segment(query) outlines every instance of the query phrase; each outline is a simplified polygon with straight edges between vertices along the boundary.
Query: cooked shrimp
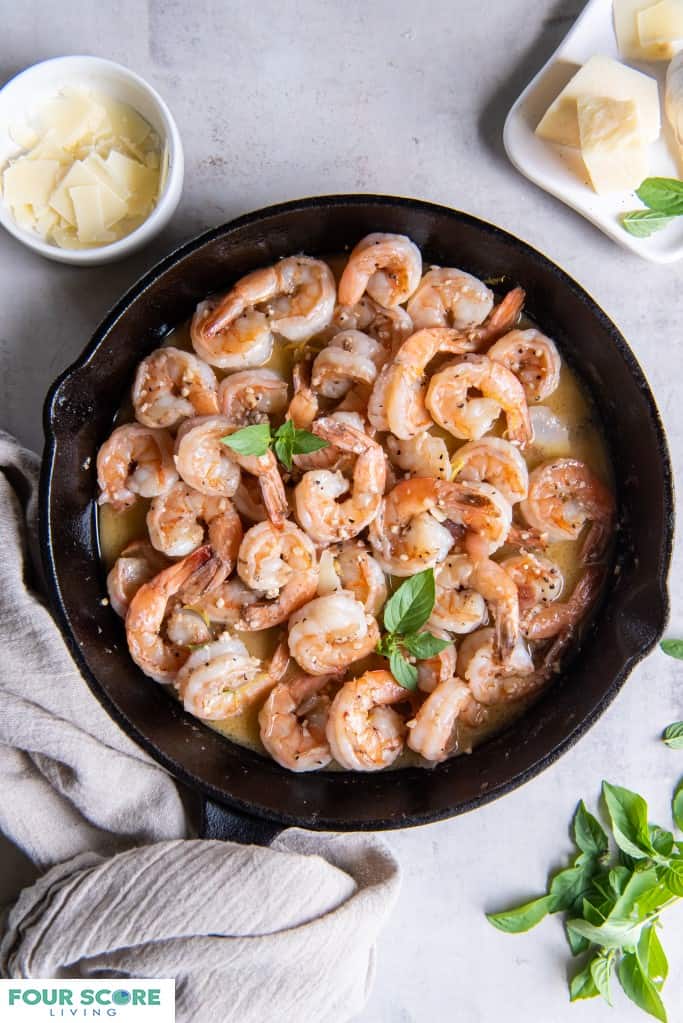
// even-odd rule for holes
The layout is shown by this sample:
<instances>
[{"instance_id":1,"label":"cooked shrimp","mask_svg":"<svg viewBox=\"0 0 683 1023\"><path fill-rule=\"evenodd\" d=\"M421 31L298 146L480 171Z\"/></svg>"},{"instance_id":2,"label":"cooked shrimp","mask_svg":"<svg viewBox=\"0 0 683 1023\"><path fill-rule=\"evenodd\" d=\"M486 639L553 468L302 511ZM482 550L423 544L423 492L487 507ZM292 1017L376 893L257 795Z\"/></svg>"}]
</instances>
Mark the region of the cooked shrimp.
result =
<instances>
[{"instance_id":1,"label":"cooked shrimp","mask_svg":"<svg viewBox=\"0 0 683 1023\"><path fill-rule=\"evenodd\" d=\"M381 371L374 385L368 409L368 416L375 429L382 431L389 430L400 439L408 439L432 426L432 419L425 407L426 382L425 376L429 363L438 355L443 353L460 354L471 350L469 343L460 332L445 328L422 329L410 337L400 346L393 359Z\"/></svg>"},{"instance_id":2,"label":"cooked shrimp","mask_svg":"<svg viewBox=\"0 0 683 1023\"><path fill-rule=\"evenodd\" d=\"M391 461L401 469L415 476L428 476L443 479L450 479L450 463L448 449L443 439L428 432L422 432L411 438L402 440L391 434L387 435L385 442Z\"/></svg>"},{"instance_id":3,"label":"cooked shrimp","mask_svg":"<svg viewBox=\"0 0 683 1023\"><path fill-rule=\"evenodd\" d=\"M315 676L300 674L285 682L279 682L271 691L259 714L260 738L268 753L282 766L297 773L321 769L330 763L332 756L325 733L331 701L329 690L330 684L337 676L331 675Z\"/></svg>"},{"instance_id":4,"label":"cooked shrimp","mask_svg":"<svg viewBox=\"0 0 683 1023\"><path fill-rule=\"evenodd\" d=\"M329 398L342 398L354 384L363 383L370 385L374 383L380 366L386 361L387 354L380 343L366 334L356 330L345 330L335 335L325 348L317 355L312 368L311 385L313 390Z\"/></svg>"},{"instance_id":5,"label":"cooked shrimp","mask_svg":"<svg viewBox=\"0 0 683 1023\"><path fill-rule=\"evenodd\" d=\"M329 442L327 447L308 453L294 455L293 460L294 464L298 470L305 473L311 470L320 469L338 470L343 473L352 472L355 456L352 451L345 451ZM326 418L347 426L363 434L366 432L366 425L361 415L355 412L335 411Z\"/></svg>"},{"instance_id":6,"label":"cooked shrimp","mask_svg":"<svg viewBox=\"0 0 683 1023\"><path fill-rule=\"evenodd\" d=\"M190 330L192 344L197 354L211 365L228 370L245 369L262 366L272 355L274 340L267 317L244 302L241 297L233 297L233 292L221 299L205 300L198 305L192 320ZM227 303L229 312L223 312Z\"/></svg>"},{"instance_id":7,"label":"cooked shrimp","mask_svg":"<svg viewBox=\"0 0 683 1023\"><path fill-rule=\"evenodd\" d=\"M166 637L172 643L191 650L193 646L203 645L211 641L212 637L209 619L202 610L194 606L178 603L171 611L166 621Z\"/></svg>"},{"instance_id":8,"label":"cooked shrimp","mask_svg":"<svg viewBox=\"0 0 683 1023\"><path fill-rule=\"evenodd\" d=\"M493 293L482 281L464 271L453 268L433 268L425 274L417 290L411 298L407 307L416 329L431 327L451 327L463 330L477 326L483 322L492 310L494 301Z\"/></svg>"},{"instance_id":9,"label":"cooked shrimp","mask_svg":"<svg viewBox=\"0 0 683 1023\"><path fill-rule=\"evenodd\" d=\"M406 727L403 718L390 705L407 700L407 693L387 670L368 671L354 680L346 682L335 697L329 713L326 734L333 757L340 766L349 770L368 771L377 770L390 766L402 752Z\"/></svg>"},{"instance_id":10,"label":"cooked shrimp","mask_svg":"<svg viewBox=\"0 0 683 1023\"><path fill-rule=\"evenodd\" d=\"M456 648L451 639L449 633L442 629L433 627L429 625L428 630L432 635L440 639L450 641L450 644L437 654L430 658L417 661L418 681L418 687L421 691L429 693L433 691L439 683L455 675L457 653Z\"/></svg>"},{"instance_id":11,"label":"cooked shrimp","mask_svg":"<svg viewBox=\"0 0 683 1023\"><path fill-rule=\"evenodd\" d=\"M528 403L538 403L548 397L557 389L560 380L561 358L554 342L535 328L525 330L513 330L498 340L486 353L489 358L504 365L521 380Z\"/></svg>"},{"instance_id":12,"label":"cooked shrimp","mask_svg":"<svg viewBox=\"0 0 683 1023\"><path fill-rule=\"evenodd\" d=\"M122 511L134 504L138 496L149 498L158 496L168 491L178 479L173 460L173 438L164 430L147 427L137 424L124 424L115 429L99 450L97 458L97 474L100 493L98 500L99 505L110 503L115 511Z\"/></svg>"},{"instance_id":13,"label":"cooked shrimp","mask_svg":"<svg viewBox=\"0 0 683 1023\"><path fill-rule=\"evenodd\" d=\"M294 393L288 407L286 419L291 419L297 429L309 429L319 412L319 403L317 397L311 388L310 379L310 366L304 362L299 362L294 365L292 372L293 387Z\"/></svg>"},{"instance_id":14,"label":"cooked shrimp","mask_svg":"<svg viewBox=\"0 0 683 1023\"><path fill-rule=\"evenodd\" d=\"M235 432L235 428L224 415L190 420L183 424L178 434L175 464L184 481L203 494L231 496L237 489L240 479L240 469L257 477L262 491L264 504L272 521L279 525L284 521L289 511L286 495L275 455L270 450L261 455L241 455L222 442L222 438Z\"/></svg>"},{"instance_id":15,"label":"cooked shrimp","mask_svg":"<svg viewBox=\"0 0 683 1023\"><path fill-rule=\"evenodd\" d=\"M378 560L386 572L401 576L412 575L421 570L434 566L446 557L454 543L453 533L434 518L434 514L481 535L490 554L502 545L509 530L511 518L511 507L498 491L484 483L456 483L430 478L415 478L399 482L385 498L375 519L371 524L368 535Z\"/></svg>"},{"instance_id":16,"label":"cooked shrimp","mask_svg":"<svg viewBox=\"0 0 683 1023\"><path fill-rule=\"evenodd\" d=\"M177 675L176 686L186 711L203 720L221 720L241 714L272 689L284 673L289 662L284 643L278 646L269 664L250 655L242 641L225 631L216 641L207 644L192 652Z\"/></svg>"},{"instance_id":17,"label":"cooked shrimp","mask_svg":"<svg viewBox=\"0 0 683 1023\"><path fill-rule=\"evenodd\" d=\"M567 635L572 633L594 602L604 581L605 573L601 566L589 565L584 570L567 602L545 603L539 602L527 609L522 619L522 632L529 640L542 640L556 637L561 634Z\"/></svg>"},{"instance_id":18,"label":"cooked shrimp","mask_svg":"<svg viewBox=\"0 0 683 1023\"><path fill-rule=\"evenodd\" d=\"M517 587L520 610L525 611L540 605L545 605L557 600L561 594L564 584L563 574L559 566L545 556L527 551L507 558L500 565L510 575Z\"/></svg>"},{"instance_id":19,"label":"cooked shrimp","mask_svg":"<svg viewBox=\"0 0 683 1023\"><path fill-rule=\"evenodd\" d=\"M233 570L242 536L242 527L240 519L231 501L224 497L209 497L196 491L180 481L166 494L154 499L147 514L147 525L151 542L156 549L171 557L183 557L204 543L206 535L216 555L221 559L223 579ZM216 577L215 584L221 581Z\"/></svg>"},{"instance_id":20,"label":"cooked shrimp","mask_svg":"<svg viewBox=\"0 0 683 1023\"><path fill-rule=\"evenodd\" d=\"M378 304L366 294L353 306L337 306L329 329L335 332L351 329L362 331L379 342L388 354L394 352L414 331L412 320L406 311L400 305L388 308Z\"/></svg>"},{"instance_id":21,"label":"cooked shrimp","mask_svg":"<svg viewBox=\"0 0 683 1023\"><path fill-rule=\"evenodd\" d=\"M235 626L241 621L245 608L259 600L262 594L247 587L242 581L234 575L220 583L206 588L205 580L207 576L215 578L208 567L210 563L192 577L186 587L181 591L180 596L186 606L213 623L229 624ZM214 566L215 572L221 566Z\"/></svg>"},{"instance_id":22,"label":"cooked shrimp","mask_svg":"<svg viewBox=\"0 0 683 1023\"><path fill-rule=\"evenodd\" d=\"M128 644L131 657L144 673L158 682L168 683L173 681L179 669L187 658L189 651L178 646L161 635L171 600L189 580L211 558L211 549L206 545L193 552L182 560L171 565L139 588L130 603L125 623Z\"/></svg>"},{"instance_id":23,"label":"cooked shrimp","mask_svg":"<svg viewBox=\"0 0 683 1023\"><path fill-rule=\"evenodd\" d=\"M466 355L436 373L430 381L425 398L425 405L435 422L454 436L465 439L479 439L489 430L501 411L505 413L507 424L507 436L514 444L525 445L532 437L527 403L523 388L518 379L504 366L480 355ZM467 397L474 390L482 396Z\"/></svg>"},{"instance_id":24,"label":"cooked shrimp","mask_svg":"<svg viewBox=\"0 0 683 1023\"><path fill-rule=\"evenodd\" d=\"M519 602L516 584L502 566L488 557L488 546L485 540L477 534L469 532L465 538L465 548L474 563L470 581L472 587L483 596L494 616L495 622L494 644L493 649L494 656L505 662L511 656L519 638Z\"/></svg>"},{"instance_id":25,"label":"cooked shrimp","mask_svg":"<svg viewBox=\"0 0 683 1023\"><path fill-rule=\"evenodd\" d=\"M313 675L321 675L340 671L371 653L379 640L379 629L374 616L366 612L362 604L349 593L341 591L329 595L315 598L295 612L289 620L289 651L304 671Z\"/></svg>"},{"instance_id":26,"label":"cooked shrimp","mask_svg":"<svg viewBox=\"0 0 683 1023\"><path fill-rule=\"evenodd\" d=\"M352 251L339 283L338 296L340 305L352 306L359 302L365 291L380 305L390 308L403 304L419 286L422 270L422 260L420 250L408 237L402 235L373 233L362 239Z\"/></svg>"},{"instance_id":27,"label":"cooked shrimp","mask_svg":"<svg viewBox=\"0 0 683 1023\"><path fill-rule=\"evenodd\" d=\"M288 403L288 384L280 374L268 369L251 369L230 374L221 381L218 391L218 399L221 411L234 427L242 427L267 422L269 415L277 415L284 412Z\"/></svg>"},{"instance_id":28,"label":"cooked shrimp","mask_svg":"<svg viewBox=\"0 0 683 1023\"><path fill-rule=\"evenodd\" d=\"M352 452L358 456L354 468L350 496L342 502L335 500L349 490L349 483L341 473L333 473L327 470L314 470L306 473L295 489L295 502L297 518L303 528L317 543L328 544L350 539L367 527L377 513L384 491L386 475L385 455L380 445L364 433L329 417L315 421L313 428L314 433L342 451Z\"/></svg>"},{"instance_id":29,"label":"cooked shrimp","mask_svg":"<svg viewBox=\"0 0 683 1023\"><path fill-rule=\"evenodd\" d=\"M471 582L474 566L472 559L465 553L450 555L434 569L435 587L435 600L433 609L428 622L429 628L436 627L457 634L466 634L486 624L488 617L487 605L483 595L476 590Z\"/></svg>"},{"instance_id":30,"label":"cooked shrimp","mask_svg":"<svg viewBox=\"0 0 683 1023\"><path fill-rule=\"evenodd\" d=\"M203 494L215 497L232 497L240 483L241 473L237 454L221 442L221 438L235 429L226 417L210 416L189 419L182 423L176 439L175 465L182 480L189 486Z\"/></svg>"},{"instance_id":31,"label":"cooked shrimp","mask_svg":"<svg viewBox=\"0 0 683 1023\"><path fill-rule=\"evenodd\" d=\"M263 522L269 517L263 501L263 495L257 479L247 474L243 474L238 487L233 496L235 506L242 517L252 522Z\"/></svg>"},{"instance_id":32,"label":"cooked shrimp","mask_svg":"<svg viewBox=\"0 0 683 1023\"><path fill-rule=\"evenodd\" d=\"M342 588L351 593L363 606L365 610L374 616L378 616L387 599L388 591L385 575L381 567L363 542L351 540L334 549L334 563Z\"/></svg>"},{"instance_id":33,"label":"cooked shrimp","mask_svg":"<svg viewBox=\"0 0 683 1023\"><path fill-rule=\"evenodd\" d=\"M479 325L462 331L463 341L467 342L470 351L477 351L491 344L514 328L522 309L525 298L525 291L519 287L515 287L505 295L501 301L495 305L488 317Z\"/></svg>"},{"instance_id":34,"label":"cooked shrimp","mask_svg":"<svg viewBox=\"0 0 683 1023\"><path fill-rule=\"evenodd\" d=\"M602 556L609 541L614 522L615 506L613 497L609 490L593 473L586 464L576 459L566 458L547 462L536 468L530 475L528 497L519 505L523 516L530 525L547 533L549 541L576 540L587 522L591 524L580 553L584 560L597 560Z\"/></svg>"},{"instance_id":35,"label":"cooked shrimp","mask_svg":"<svg viewBox=\"0 0 683 1023\"><path fill-rule=\"evenodd\" d=\"M307 535L292 522L285 522L280 530L268 521L252 526L247 532L239 548L237 570L240 577L247 586L264 594L267 599L245 606L238 628L244 631L257 631L280 624L315 595L318 581L317 557L315 547Z\"/></svg>"},{"instance_id":36,"label":"cooked shrimp","mask_svg":"<svg viewBox=\"0 0 683 1023\"><path fill-rule=\"evenodd\" d=\"M494 628L485 628L472 633L464 638L459 648L457 664L458 675L469 684L473 697L477 702L486 706L513 701L528 695L545 683L547 677L545 672L535 670L533 662L524 642L520 639L505 663L500 663L495 654Z\"/></svg>"},{"instance_id":37,"label":"cooked shrimp","mask_svg":"<svg viewBox=\"0 0 683 1023\"><path fill-rule=\"evenodd\" d=\"M194 354L169 346L156 350L141 362L137 370L133 387L132 398L137 421L148 427L172 427L184 419L198 415L210 415L218 413L217 382L213 369Z\"/></svg>"},{"instance_id":38,"label":"cooked shrimp","mask_svg":"<svg viewBox=\"0 0 683 1023\"><path fill-rule=\"evenodd\" d=\"M128 544L120 554L107 576L107 589L111 606L120 617L125 618L131 599L142 585L150 580L168 565L168 560L159 552L155 550L147 540L135 540Z\"/></svg>"},{"instance_id":39,"label":"cooked shrimp","mask_svg":"<svg viewBox=\"0 0 683 1023\"><path fill-rule=\"evenodd\" d=\"M505 439L494 437L485 437L465 444L456 451L451 463L453 480L485 481L498 489L509 502L514 505L526 497L528 490L528 471L526 463L518 448Z\"/></svg>"},{"instance_id":40,"label":"cooked shrimp","mask_svg":"<svg viewBox=\"0 0 683 1023\"><path fill-rule=\"evenodd\" d=\"M247 368L266 362L272 350L274 332L292 341L304 341L323 329L331 321L336 297L334 277L329 267L322 261L304 256L292 256L284 259L272 266L254 271L236 283L230 292L211 308L200 313L201 305L192 321L191 334L195 350L210 363L225 368ZM246 349L243 335L247 335Z\"/></svg>"},{"instance_id":41,"label":"cooked shrimp","mask_svg":"<svg viewBox=\"0 0 683 1023\"><path fill-rule=\"evenodd\" d=\"M447 759L457 746L456 724L462 712L472 700L471 689L458 677L448 677L440 682L421 706L414 719L407 722L408 734L407 743L409 747L430 762L438 763Z\"/></svg>"}]
</instances>

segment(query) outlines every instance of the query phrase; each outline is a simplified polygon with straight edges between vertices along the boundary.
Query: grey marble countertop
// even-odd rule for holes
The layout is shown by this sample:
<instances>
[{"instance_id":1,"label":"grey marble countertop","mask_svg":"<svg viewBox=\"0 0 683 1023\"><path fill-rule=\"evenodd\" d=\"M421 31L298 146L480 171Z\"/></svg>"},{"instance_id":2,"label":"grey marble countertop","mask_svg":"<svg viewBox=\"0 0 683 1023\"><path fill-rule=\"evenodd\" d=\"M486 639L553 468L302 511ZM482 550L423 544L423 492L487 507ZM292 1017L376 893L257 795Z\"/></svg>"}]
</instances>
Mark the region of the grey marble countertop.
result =
<instances>
[{"instance_id":1,"label":"grey marble countertop","mask_svg":"<svg viewBox=\"0 0 683 1023\"><path fill-rule=\"evenodd\" d=\"M112 0L106 5L81 0L0 2L2 26L1 80L39 59L70 53L92 53L123 62L150 80L168 101L179 124L186 152L185 190L178 213L165 233L142 253L108 268L78 269L47 262L27 251L4 232L0 235L0 423L37 450L42 446L41 406L48 384L78 354L109 307L137 277L178 242L247 210L294 197L325 192L368 191L413 195L464 209L514 232L549 255L587 288L627 337L654 389L667 429L676 471L683 457L683 402L680 398L682 267L652 265L624 252L574 213L519 176L506 160L501 139L504 117L514 98L559 43L582 6L579 0L437 0L425 7L408 0L309 0L242 2L238 0ZM642 1019L625 999L613 1010L596 1001L570 1007L566 990L567 952L559 922L551 919L525 937L507 937L487 925L482 913L541 892L548 872L569 850L567 825L579 796L594 804L602 777L642 791L650 800L653 819L667 822L669 793L683 769L683 755L666 750L657 739L664 724L683 717L683 668L657 651L638 667L621 694L588 735L547 772L506 798L462 818L386 837L404 867L401 900L379 943L377 978L363 1022L545 1020L562 1023ZM673 912L661 935L673 965L665 992L672 1022L683 1014L683 911ZM683 629L680 544L671 577L672 632Z\"/></svg>"}]
</instances>

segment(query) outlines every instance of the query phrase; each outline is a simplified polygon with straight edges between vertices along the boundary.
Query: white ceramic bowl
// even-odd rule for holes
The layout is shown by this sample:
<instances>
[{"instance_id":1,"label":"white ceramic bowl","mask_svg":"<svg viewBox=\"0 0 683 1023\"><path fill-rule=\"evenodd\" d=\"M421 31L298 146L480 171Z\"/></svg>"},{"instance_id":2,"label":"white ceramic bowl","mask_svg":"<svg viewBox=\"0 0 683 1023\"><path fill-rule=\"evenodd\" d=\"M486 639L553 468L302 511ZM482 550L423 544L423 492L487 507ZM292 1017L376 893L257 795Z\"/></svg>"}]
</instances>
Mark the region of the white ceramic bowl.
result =
<instances>
[{"instance_id":1,"label":"white ceramic bowl","mask_svg":"<svg viewBox=\"0 0 683 1023\"><path fill-rule=\"evenodd\" d=\"M0 198L0 223L20 242L49 259L76 265L95 265L118 260L145 245L166 226L178 205L182 190L184 167L182 144L176 124L166 104L159 94L139 76L127 68L109 60L88 56L67 56L44 61L28 68L11 79L0 91L0 166L22 150L10 137L9 129L26 114L53 97L66 86L83 86L104 92L134 108L150 123L168 149L168 171L163 192L149 217L130 234L108 245L76 250L63 249L42 239L39 235L21 227L16 223L7 205Z\"/></svg>"}]
</instances>

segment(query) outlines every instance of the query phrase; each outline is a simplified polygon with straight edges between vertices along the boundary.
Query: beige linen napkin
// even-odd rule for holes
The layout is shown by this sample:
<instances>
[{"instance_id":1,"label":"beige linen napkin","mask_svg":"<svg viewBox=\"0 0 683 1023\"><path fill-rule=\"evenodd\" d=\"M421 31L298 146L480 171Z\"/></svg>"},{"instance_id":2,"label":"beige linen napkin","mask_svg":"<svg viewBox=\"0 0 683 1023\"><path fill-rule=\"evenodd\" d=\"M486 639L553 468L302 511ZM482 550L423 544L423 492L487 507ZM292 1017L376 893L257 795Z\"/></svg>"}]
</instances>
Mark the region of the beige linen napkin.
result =
<instances>
[{"instance_id":1,"label":"beige linen napkin","mask_svg":"<svg viewBox=\"0 0 683 1023\"><path fill-rule=\"evenodd\" d=\"M316 834L290 828L268 848L190 839L183 802L172 779L121 732L93 697L78 672L37 590L36 532L38 459L0 431L0 829L9 841L0 852L4 887L13 897L0 911L0 976L15 978L124 976L176 977L178 1023L237 1020L247 1023L297 1018L298 1023L348 1020L358 1013L367 999L374 969L374 941L398 894L398 866L384 844L370 836ZM39 878L29 887L11 892L9 865L21 854Z\"/></svg>"}]
</instances>

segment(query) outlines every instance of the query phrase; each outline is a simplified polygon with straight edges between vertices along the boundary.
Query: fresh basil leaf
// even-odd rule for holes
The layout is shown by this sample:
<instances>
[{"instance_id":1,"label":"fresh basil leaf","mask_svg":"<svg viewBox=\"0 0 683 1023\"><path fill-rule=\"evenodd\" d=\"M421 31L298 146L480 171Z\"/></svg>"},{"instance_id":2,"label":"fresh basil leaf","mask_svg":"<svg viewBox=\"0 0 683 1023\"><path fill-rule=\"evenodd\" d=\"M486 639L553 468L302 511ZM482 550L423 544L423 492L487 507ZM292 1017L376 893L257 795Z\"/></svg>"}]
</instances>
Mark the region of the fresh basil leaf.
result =
<instances>
[{"instance_id":1,"label":"fresh basil leaf","mask_svg":"<svg viewBox=\"0 0 683 1023\"><path fill-rule=\"evenodd\" d=\"M296 431L292 420L286 420L275 432L273 447L277 458L286 468L291 470L294 450L294 443Z\"/></svg>"},{"instance_id":2,"label":"fresh basil leaf","mask_svg":"<svg viewBox=\"0 0 683 1023\"><path fill-rule=\"evenodd\" d=\"M670 639L665 639L660 642L660 647L664 653L676 659L683 659L683 639L669 638Z\"/></svg>"},{"instance_id":3,"label":"fresh basil leaf","mask_svg":"<svg viewBox=\"0 0 683 1023\"><path fill-rule=\"evenodd\" d=\"M577 806L573 822L573 835L576 845L585 853L600 858L605 856L608 851L608 838L603 828L597 820L586 808L582 799Z\"/></svg>"},{"instance_id":4,"label":"fresh basil leaf","mask_svg":"<svg viewBox=\"0 0 683 1023\"><path fill-rule=\"evenodd\" d=\"M660 991L668 975L668 964L666 956L658 936L656 927L653 923L643 928L636 952L641 968Z\"/></svg>"},{"instance_id":5,"label":"fresh basil leaf","mask_svg":"<svg viewBox=\"0 0 683 1023\"><path fill-rule=\"evenodd\" d=\"M662 1022L667 1023L666 1011L658 992L654 984L643 971L636 954L627 952L622 957L618 965L618 978L625 993L636 1005Z\"/></svg>"},{"instance_id":6,"label":"fresh basil leaf","mask_svg":"<svg viewBox=\"0 0 683 1023\"><path fill-rule=\"evenodd\" d=\"M391 673L399 684L404 688L408 690L415 690L417 687L418 675L417 669L414 665L410 664L400 651L394 649L390 655L390 669Z\"/></svg>"},{"instance_id":7,"label":"fresh basil leaf","mask_svg":"<svg viewBox=\"0 0 683 1023\"><path fill-rule=\"evenodd\" d=\"M397 642L396 637L391 634L384 634L378 641L376 648L377 653L388 658L397 648Z\"/></svg>"},{"instance_id":8,"label":"fresh basil leaf","mask_svg":"<svg viewBox=\"0 0 683 1023\"><path fill-rule=\"evenodd\" d=\"M571 979L569 986L570 996L570 1001L574 1002L581 999L586 999L598 996L600 992L596 986L591 973L591 964L589 963Z\"/></svg>"},{"instance_id":9,"label":"fresh basil leaf","mask_svg":"<svg viewBox=\"0 0 683 1023\"><path fill-rule=\"evenodd\" d=\"M653 900L659 904L663 887L654 868L649 866L646 870L637 870L632 873L623 890L614 903L609 918L622 919L634 919L642 921L651 909Z\"/></svg>"},{"instance_id":10,"label":"fresh basil leaf","mask_svg":"<svg viewBox=\"0 0 683 1023\"><path fill-rule=\"evenodd\" d=\"M606 955L600 954L594 958L590 964L590 973L596 987L599 992L608 1004L612 1005L610 986L610 982L613 962L613 955L608 954Z\"/></svg>"},{"instance_id":11,"label":"fresh basil leaf","mask_svg":"<svg viewBox=\"0 0 683 1023\"><path fill-rule=\"evenodd\" d=\"M552 900L552 912L568 910L583 898L590 888L592 871L584 865L577 865L560 871L553 878L549 888L549 894Z\"/></svg>"},{"instance_id":12,"label":"fresh basil leaf","mask_svg":"<svg viewBox=\"0 0 683 1023\"><path fill-rule=\"evenodd\" d=\"M294 434L292 450L294 454L302 454L311 453L326 448L330 446L328 441L316 435L305 430L297 429Z\"/></svg>"},{"instance_id":13,"label":"fresh basil leaf","mask_svg":"<svg viewBox=\"0 0 683 1023\"><path fill-rule=\"evenodd\" d=\"M628 854L637 859L649 857L653 851L649 838L647 815L647 804L641 796L629 790L603 781L603 795L611 821L613 834L617 845Z\"/></svg>"},{"instance_id":14,"label":"fresh basil leaf","mask_svg":"<svg viewBox=\"0 0 683 1023\"><path fill-rule=\"evenodd\" d=\"M565 934L573 956L577 956L587 951L590 945L589 941L581 935L577 934L569 928L565 926Z\"/></svg>"},{"instance_id":15,"label":"fresh basil leaf","mask_svg":"<svg viewBox=\"0 0 683 1023\"><path fill-rule=\"evenodd\" d=\"M604 911L601 904L596 905L592 900L586 897L581 900L580 911L584 919L595 926L600 926L604 921L609 911Z\"/></svg>"},{"instance_id":16,"label":"fresh basil leaf","mask_svg":"<svg viewBox=\"0 0 683 1023\"><path fill-rule=\"evenodd\" d=\"M415 633L425 624L433 609L435 598L435 586L433 569L430 568L406 579L398 588L387 602L384 609L384 626L390 632L405 634Z\"/></svg>"},{"instance_id":17,"label":"fresh basil leaf","mask_svg":"<svg viewBox=\"0 0 683 1023\"><path fill-rule=\"evenodd\" d=\"M547 914L550 910L550 898L546 895L507 911L494 914L486 914L490 923L498 929L507 933L519 933L528 931L539 923Z\"/></svg>"},{"instance_id":18,"label":"fresh basil leaf","mask_svg":"<svg viewBox=\"0 0 683 1023\"><path fill-rule=\"evenodd\" d=\"M634 947L639 939L642 924L628 920L608 919L598 926L579 918L569 920L567 926L576 933L586 938L592 943L600 947L609 949L613 948L618 949L625 947Z\"/></svg>"},{"instance_id":19,"label":"fresh basil leaf","mask_svg":"<svg viewBox=\"0 0 683 1023\"><path fill-rule=\"evenodd\" d=\"M622 894L631 876L632 871L623 865L618 865L610 869L608 876L609 886L617 897Z\"/></svg>"},{"instance_id":20,"label":"fresh basil leaf","mask_svg":"<svg viewBox=\"0 0 683 1023\"><path fill-rule=\"evenodd\" d=\"M667 857L671 854L674 843L674 838L671 832L656 825L648 825L649 840L654 850L662 857Z\"/></svg>"},{"instance_id":21,"label":"fresh basil leaf","mask_svg":"<svg viewBox=\"0 0 683 1023\"><path fill-rule=\"evenodd\" d=\"M665 214L648 209L630 211L622 215L621 222L626 231L636 237L643 238L648 237L670 224L674 218Z\"/></svg>"},{"instance_id":22,"label":"fresh basil leaf","mask_svg":"<svg viewBox=\"0 0 683 1023\"><path fill-rule=\"evenodd\" d=\"M683 749L683 721L679 721L671 724L666 728L663 734L663 742L672 749Z\"/></svg>"},{"instance_id":23,"label":"fresh basil leaf","mask_svg":"<svg viewBox=\"0 0 683 1023\"><path fill-rule=\"evenodd\" d=\"M672 799L672 813L675 824L681 830L683 830L683 779L681 779L674 792Z\"/></svg>"},{"instance_id":24,"label":"fresh basil leaf","mask_svg":"<svg viewBox=\"0 0 683 1023\"><path fill-rule=\"evenodd\" d=\"M424 633L404 635L401 641L406 648L412 655L421 660L432 658L448 647L452 645L452 641L438 638L427 632Z\"/></svg>"},{"instance_id":25,"label":"fresh basil leaf","mask_svg":"<svg viewBox=\"0 0 683 1023\"><path fill-rule=\"evenodd\" d=\"M683 182L675 178L655 177L650 177L645 179L636 191L638 197L649 209L671 216L677 216L683 214Z\"/></svg>"},{"instance_id":26,"label":"fresh basil leaf","mask_svg":"<svg viewBox=\"0 0 683 1023\"><path fill-rule=\"evenodd\" d=\"M679 897L683 897L683 859L673 859L663 873L663 881L671 893Z\"/></svg>"},{"instance_id":27,"label":"fresh basil leaf","mask_svg":"<svg viewBox=\"0 0 683 1023\"><path fill-rule=\"evenodd\" d=\"M239 454L259 456L265 454L268 450L272 439L269 423L248 426L222 438L221 442Z\"/></svg>"}]
</instances>

